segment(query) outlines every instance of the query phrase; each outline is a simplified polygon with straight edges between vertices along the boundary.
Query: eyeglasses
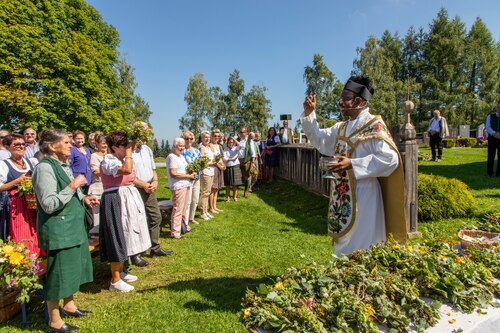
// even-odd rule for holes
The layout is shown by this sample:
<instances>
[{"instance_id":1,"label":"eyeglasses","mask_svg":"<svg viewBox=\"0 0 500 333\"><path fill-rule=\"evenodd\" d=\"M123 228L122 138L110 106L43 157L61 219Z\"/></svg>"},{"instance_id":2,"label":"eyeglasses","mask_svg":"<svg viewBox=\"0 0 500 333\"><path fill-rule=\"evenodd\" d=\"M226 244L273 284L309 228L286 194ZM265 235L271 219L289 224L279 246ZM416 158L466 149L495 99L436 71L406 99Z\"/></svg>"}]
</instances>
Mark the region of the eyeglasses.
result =
<instances>
[{"instance_id":1,"label":"eyeglasses","mask_svg":"<svg viewBox=\"0 0 500 333\"><path fill-rule=\"evenodd\" d=\"M195 139L193 138L186 138L185 140L193 141Z\"/></svg>"},{"instance_id":2,"label":"eyeglasses","mask_svg":"<svg viewBox=\"0 0 500 333\"><path fill-rule=\"evenodd\" d=\"M12 144L13 147L18 149L22 148L20 149L24 149L26 148L24 143L15 143L17 144Z\"/></svg>"},{"instance_id":3,"label":"eyeglasses","mask_svg":"<svg viewBox=\"0 0 500 333\"><path fill-rule=\"evenodd\" d=\"M246 131L241 131L238 133L242 133L243 134L248 132Z\"/></svg>"},{"instance_id":4,"label":"eyeglasses","mask_svg":"<svg viewBox=\"0 0 500 333\"><path fill-rule=\"evenodd\" d=\"M357 97L340 97L338 101L339 104L344 103L351 100L353 100Z\"/></svg>"},{"instance_id":5,"label":"eyeglasses","mask_svg":"<svg viewBox=\"0 0 500 333\"><path fill-rule=\"evenodd\" d=\"M35 136L35 133L27 133L23 134L26 136Z\"/></svg>"}]
</instances>

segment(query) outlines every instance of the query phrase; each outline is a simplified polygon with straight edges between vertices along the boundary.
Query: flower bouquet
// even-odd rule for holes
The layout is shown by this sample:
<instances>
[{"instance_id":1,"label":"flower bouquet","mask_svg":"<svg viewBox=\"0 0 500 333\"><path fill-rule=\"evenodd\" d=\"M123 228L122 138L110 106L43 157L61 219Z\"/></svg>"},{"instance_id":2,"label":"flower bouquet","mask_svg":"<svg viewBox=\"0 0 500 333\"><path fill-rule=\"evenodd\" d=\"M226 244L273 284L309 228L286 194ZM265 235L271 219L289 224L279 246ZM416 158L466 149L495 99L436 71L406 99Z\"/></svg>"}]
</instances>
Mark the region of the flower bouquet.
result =
<instances>
[{"instance_id":1,"label":"flower bouquet","mask_svg":"<svg viewBox=\"0 0 500 333\"><path fill-rule=\"evenodd\" d=\"M19 184L17 188L17 193L22 196L24 196L27 202L28 208L29 209L36 209L36 197L33 186L31 178L24 178Z\"/></svg>"},{"instance_id":2,"label":"flower bouquet","mask_svg":"<svg viewBox=\"0 0 500 333\"><path fill-rule=\"evenodd\" d=\"M43 288L38 282L38 276L44 271L40 268L40 264L36 254L30 254L26 246L21 243L16 243L10 240L4 243L0 238L0 296L3 297L14 292L19 292L16 301L20 303L29 301L29 295L32 291Z\"/></svg>"},{"instance_id":3,"label":"flower bouquet","mask_svg":"<svg viewBox=\"0 0 500 333\"><path fill-rule=\"evenodd\" d=\"M142 141L144 142L151 141L152 137L152 133L151 129L147 123L141 121L137 121L132 124L132 126L128 129L127 134L131 140L136 141Z\"/></svg>"},{"instance_id":4,"label":"flower bouquet","mask_svg":"<svg viewBox=\"0 0 500 333\"><path fill-rule=\"evenodd\" d=\"M204 156L201 156L193 161L192 163L187 166L186 170L189 174L194 172L197 173L204 169L208 167L209 161L208 157Z\"/></svg>"}]
</instances>

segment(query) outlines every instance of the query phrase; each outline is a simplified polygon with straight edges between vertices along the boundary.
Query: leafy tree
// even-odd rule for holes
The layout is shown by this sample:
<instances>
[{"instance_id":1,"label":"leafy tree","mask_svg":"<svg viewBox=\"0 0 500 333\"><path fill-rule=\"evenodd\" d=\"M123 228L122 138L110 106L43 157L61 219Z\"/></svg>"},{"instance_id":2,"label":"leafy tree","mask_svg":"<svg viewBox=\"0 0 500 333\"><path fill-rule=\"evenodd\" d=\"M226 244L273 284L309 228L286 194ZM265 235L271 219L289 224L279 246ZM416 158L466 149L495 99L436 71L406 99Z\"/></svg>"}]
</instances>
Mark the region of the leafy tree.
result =
<instances>
[{"instance_id":1,"label":"leafy tree","mask_svg":"<svg viewBox=\"0 0 500 333\"><path fill-rule=\"evenodd\" d=\"M228 112L228 108L225 102L226 96L222 91L221 87L212 87L209 89L211 101L211 106L207 113L207 118L212 128L216 128L220 130L224 133L231 132L233 129L229 121L231 118Z\"/></svg>"},{"instance_id":2,"label":"leafy tree","mask_svg":"<svg viewBox=\"0 0 500 333\"><path fill-rule=\"evenodd\" d=\"M304 70L304 75L303 77L306 83L306 96L316 93L317 102L317 109L316 111L319 124L325 124L326 119L332 118L337 120L340 116L340 113L337 101L343 88L342 84L335 76L326 65L323 60L323 56L316 54L313 57L313 62L312 66L306 66Z\"/></svg>"},{"instance_id":3,"label":"leafy tree","mask_svg":"<svg viewBox=\"0 0 500 333\"><path fill-rule=\"evenodd\" d=\"M391 59L381 45L381 41L372 35L366 42L364 48L357 48L358 57L354 62L355 68L352 74L370 76L375 92L373 97L370 101L370 107L374 113L381 114L388 125L394 125L398 123L399 117L399 113L398 100L404 96L404 90L403 83L395 79L392 74L395 59Z\"/></svg>"},{"instance_id":4,"label":"leafy tree","mask_svg":"<svg viewBox=\"0 0 500 333\"><path fill-rule=\"evenodd\" d=\"M160 147L156 138L154 138L151 148L153 153L153 155L155 158L160 156Z\"/></svg>"},{"instance_id":5,"label":"leafy tree","mask_svg":"<svg viewBox=\"0 0 500 333\"><path fill-rule=\"evenodd\" d=\"M179 121L180 124L179 129L192 131L197 138L202 131L207 128L205 120L212 104L209 89L207 85L207 81L202 73L197 73L190 78L184 99L187 104L187 110L184 116Z\"/></svg>"},{"instance_id":6,"label":"leafy tree","mask_svg":"<svg viewBox=\"0 0 500 333\"><path fill-rule=\"evenodd\" d=\"M254 85L248 93L244 95L243 102L243 111L245 115L246 126L253 131L259 131L262 133L267 133L267 128L268 120L272 119L271 110L271 102L266 96L267 88L262 86Z\"/></svg>"},{"instance_id":7,"label":"leafy tree","mask_svg":"<svg viewBox=\"0 0 500 333\"><path fill-rule=\"evenodd\" d=\"M165 141L166 140L162 139L159 151L159 156L161 157L165 157L167 156L166 152L166 148Z\"/></svg>"},{"instance_id":8,"label":"leafy tree","mask_svg":"<svg viewBox=\"0 0 500 333\"><path fill-rule=\"evenodd\" d=\"M500 51L491 34L481 19L477 18L466 38L466 51L467 95L468 95L465 112L465 118L471 125L476 126L483 122L489 112L495 107L495 102L499 99L498 85L500 58Z\"/></svg>"},{"instance_id":9,"label":"leafy tree","mask_svg":"<svg viewBox=\"0 0 500 333\"><path fill-rule=\"evenodd\" d=\"M78 128L88 132L96 130L106 131L126 126L129 115L123 103L117 70L119 37L116 30L105 22L97 11L83 0L51 0L39 1L17 0L3 0L0 9L0 125L14 129L30 126L38 130L49 127L73 129Z\"/></svg>"},{"instance_id":10,"label":"leafy tree","mask_svg":"<svg viewBox=\"0 0 500 333\"><path fill-rule=\"evenodd\" d=\"M171 153L171 147L168 140L167 139L165 144L164 151L164 155L165 157L169 154Z\"/></svg>"},{"instance_id":11,"label":"leafy tree","mask_svg":"<svg viewBox=\"0 0 500 333\"><path fill-rule=\"evenodd\" d=\"M465 27L463 22L457 17L450 21L446 10L443 7L438 13L436 17L431 24L428 36L423 45L425 63L423 81L423 107L430 111L434 109L440 109L451 125L455 126L464 121L466 88L465 61Z\"/></svg>"},{"instance_id":12,"label":"leafy tree","mask_svg":"<svg viewBox=\"0 0 500 333\"><path fill-rule=\"evenodd\" d=\"M245 85L244 80L240 78L240 74L239 70L235 69L229 76L229 80L228 89L225 100L226 104L226 111L225 115L227 128L232 129L232 131L236 131L240 127L245 125L248 126L246 122L246 118L244 114L243 107L245 91Z\"/></svg>"}]
</instances>

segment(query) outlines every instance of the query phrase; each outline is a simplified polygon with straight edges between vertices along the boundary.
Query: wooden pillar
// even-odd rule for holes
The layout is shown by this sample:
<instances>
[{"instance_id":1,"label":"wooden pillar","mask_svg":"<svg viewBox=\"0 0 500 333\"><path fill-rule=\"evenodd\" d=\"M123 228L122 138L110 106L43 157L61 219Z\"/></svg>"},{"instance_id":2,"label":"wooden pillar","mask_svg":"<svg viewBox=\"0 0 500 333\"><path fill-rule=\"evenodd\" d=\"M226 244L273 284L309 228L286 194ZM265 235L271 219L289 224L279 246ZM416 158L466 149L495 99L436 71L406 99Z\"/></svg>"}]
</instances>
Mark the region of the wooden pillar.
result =
<instances>
[{"instance_id":1,"label":"wooden pillar","mask_svg":"<svg viewBox=\"0 0 500 333\"><path fill-rule=\"evenodd\" d=\"M401 154L403 163L406 191L405 201L406 213L406 220L408 235L410 238L419 237L422 235L417 231L418 219L418 147L416 139L416 131L410 120L410 114L414 106L411 101L406 101L404 110L407 114L407 122L401 127L399 136L401 141L398 144L398 148Z\"/></svg>"}]
</instances>

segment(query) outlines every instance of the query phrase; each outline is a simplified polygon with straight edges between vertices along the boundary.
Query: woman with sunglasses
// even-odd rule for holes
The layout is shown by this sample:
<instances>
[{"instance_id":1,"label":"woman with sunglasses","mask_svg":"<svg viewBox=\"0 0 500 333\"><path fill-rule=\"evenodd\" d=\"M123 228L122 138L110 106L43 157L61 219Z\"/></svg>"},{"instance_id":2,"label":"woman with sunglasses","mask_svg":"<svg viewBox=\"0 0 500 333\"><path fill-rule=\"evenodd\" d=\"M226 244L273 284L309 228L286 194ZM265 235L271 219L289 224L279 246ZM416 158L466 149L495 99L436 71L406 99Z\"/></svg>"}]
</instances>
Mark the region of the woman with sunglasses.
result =
<instances>
[{"instance_id":1,"label":"woman with sunglasses","mask_svg":"<svg viewBox=\"0 0 500 333\"><path fill-rule=\"evenodd\" d=\"M186 216L188 216L188 224L200 224L194 219L196 211L198 206L200 193L200 177L199 172L196 175L196 179L194 179L192 184L190 196L190 202ZM185 148L181 154L184 158L189 165L202 156L200 150L193 146L194 138L194 134L189 131L183 131L182 137L185 141Z\"/></svg>"},{"instance_id":2,"label":"woman with sunglasses","mask_svg":"<svg viewBox=\"0 0 500 333\"><path fill-rule=\"evenodd\" d=\"M224 188L224 178L223 173L226 168L223 159L223 149L219 142L221 136L221 132L217 129L213 129L211 139L211 148L215 155L215 161L214 176L212 184L211 192L209 196L209 200L210 212L217 214L223 211L217 208L218 193L219 189Z\"/></svg>"},{"instance_id":3,"label":"woman with sunglasses","mask_svg":"<svg viewBox=\"0 0 500 333\"><path fill-rule=\"evenodd\" d=\"M10 157L10 152L4 147L2 142L5 137L9 134L9 132L5 130L0 130L0 161L7 159Z\"/></svg>"},{"instance_id":4,"label":"woman with sunglasses","mask_svg":"<svg viewBox=\"0 0 500 333\"><path fill-rule=\"evenodd\" d=\"M31 178L34 167L37 163L37 159L24 157L26 148L24 139L22 135L13 133L7 136L1 141L11 155L7 160L0 161L0 192L4 193L2 203L1 232L2 239L5 240L9 237L17 243L21 242L26 245L30 252L38 256L40 253L36 229L36 210L32 209L28 209L28 205L25 197L17 192L19 184L26 180Z\"/></svg>"}]
</instances>

